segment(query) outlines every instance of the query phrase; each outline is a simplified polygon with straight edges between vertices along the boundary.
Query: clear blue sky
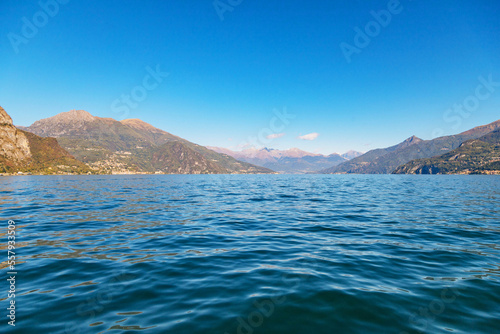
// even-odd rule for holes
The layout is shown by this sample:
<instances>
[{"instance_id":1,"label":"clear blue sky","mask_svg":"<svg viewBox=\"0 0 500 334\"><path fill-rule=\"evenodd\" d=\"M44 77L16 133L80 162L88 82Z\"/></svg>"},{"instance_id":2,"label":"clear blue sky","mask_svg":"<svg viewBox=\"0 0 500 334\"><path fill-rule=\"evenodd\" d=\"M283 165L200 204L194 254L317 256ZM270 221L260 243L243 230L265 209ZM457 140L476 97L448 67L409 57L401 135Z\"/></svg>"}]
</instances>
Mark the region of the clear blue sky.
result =
<instances>
[{"instance_id":1,"label":"clear blue sky","mask_svg":"<svg viewBox=\"0 0 500 334\"><path fill-rule=\"evenodd\" d=\"M29 125L38 119L73 109L84 109L97 116L123 119L121 96L134 90L139 101L125 117L142 119L160 128L202 145L234 147L246 142L248 137L268 134L274 110L285 110L295 116L285 127L275 126L281 137L263 142L266 146L282 149L293 147L324 153L343 152L352 149L363 151L395 144L412 135L427 139L437 134L453 134L500 118L500 86L494 87L488 97L485 90L480 90L482 100L474 99L480 76L500 83L500 4L499 0L459 1L401 0L399 7L388 1L296 1L232 0L231 11L218 13L212 0L134 1L130 0L98 1L71 0L57 8L48 6L52 16L44 14L40 5L51 1L2 0L0 7L0 103L19 125ZM367 25L372 36L367 46L360 44L348 63L340 46L343 42L355 47L356 26L365 31ZM161 71L170 73L159 85L149 79L146 83L151 90L141 88L149 68L155 69L158 64ZM394 9L389 24L374 26L371 11L387 10L388 6ZM465 100L470 104L471 113L445 112ZM316 140L300 140L298 136L318 133ZM219 12L228 4L230 0L220 0ZM35 32L28 29L30 24L38 24Z\"/></svg>"}]
</instances>

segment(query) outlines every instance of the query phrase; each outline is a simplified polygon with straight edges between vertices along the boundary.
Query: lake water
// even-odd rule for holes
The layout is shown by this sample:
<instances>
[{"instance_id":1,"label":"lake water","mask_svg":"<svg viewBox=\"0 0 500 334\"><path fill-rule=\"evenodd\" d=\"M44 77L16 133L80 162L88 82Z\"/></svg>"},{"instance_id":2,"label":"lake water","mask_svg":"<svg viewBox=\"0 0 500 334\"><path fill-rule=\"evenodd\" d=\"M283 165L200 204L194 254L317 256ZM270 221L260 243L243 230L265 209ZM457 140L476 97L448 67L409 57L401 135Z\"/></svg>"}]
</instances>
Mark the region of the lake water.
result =
<instances>
[{"instance_id":1,"label":"lake water","mask_svg":"<svg viewBox=\"0 0 500 334\"><path fill-rule=\"evenodd\" d=\"M0 204L2 273L0 332L23 333L301 333L498 333L500 329L500 176L324 175L185 175L147 176L37 176L0 177ZM17 230L16 327L7 326L7 228L9 218L15 221Z\"/></svg>"}]
</instances>

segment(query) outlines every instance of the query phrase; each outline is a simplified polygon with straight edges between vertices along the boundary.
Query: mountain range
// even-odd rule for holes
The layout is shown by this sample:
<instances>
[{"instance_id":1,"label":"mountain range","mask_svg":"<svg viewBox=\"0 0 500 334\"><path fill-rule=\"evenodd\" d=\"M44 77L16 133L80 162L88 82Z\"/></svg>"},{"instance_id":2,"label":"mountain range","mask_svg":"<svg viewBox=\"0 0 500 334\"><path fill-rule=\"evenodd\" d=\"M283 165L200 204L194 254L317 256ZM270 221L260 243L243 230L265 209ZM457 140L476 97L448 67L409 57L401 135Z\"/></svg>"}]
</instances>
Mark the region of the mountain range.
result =
<instances>
[{"instance_id":1,"label":"mountain range","mask_svg":"<svg viewBox=\"0 0 500 334\"><path fill-rule=\"evenodd\" d=\"M414 136L411 137L399 144L386 148L372 150L362 155L351 160L326 169L320 172L327 174L344 174L348 173L367 174L388 174L393 172L400 166L405 164L413 160L429 158L441 155L457 148L467 140L476 139L500 128L500 120L492 123L474 128L456 135L445 136L430 140L423 140Z\"/></svg>"},{"instance_id":2,"label":"mountain range","mask_svg":"<svg viewBox=\"0 0 500 334\"><path fill-rule=\"evenodd\" d=\"M308 152L295 148L285 150L281 150L265 148L260 149L254 148L250 148L239 151L234 151L229 149L218 147L207 147L216 152L226 154L236 159L267 168L271 169L277 172L284 173L313 173L332 166L337 165L348 160L352 157L361 155L362 153L351 151L342 156L335 153L328 155L317 154Z\"/></svg>"},{"instance_id":3,"label":"mountain range","mask_svg":"<svg viewBox=\"0 0 500 334\"><path fill-rule=\"evenodd\" d=\"M394 174L476 174L483 173L487 174L500 172L500 129L497 129L477 139L471 139L464 142L457 148L449 152L439 156L431 158L413 160L395 169Z\"/></svg>"},{"instance_id":4,"label":"mountain range","mask_svg":"<svg viewBox=\"0 0 500 334\"><path fill-rule=\"evenodd\" d=\"M87 173L112 174L127 173L198 174L313 173L340 174L350 173L369 174L409 173L416 174L445 174L500 173L500 120L454 135L425 140L412 136L397 145L372 150L363 154L351 150L343 155L335 154L325 155L306 152L299 149L279 150L266 148L235 151L218 147L206 147L195 144L137 119L130 119L119 121L109 118L96 117L83 110L74 110L37 121L28 127L15 127L9 115L0 106L0 173L28 172L42 174L67 173Z\"/></svg>"},{"instance_id":5,"label":"mountain range","mask_svg":"<svg viewBox=\"0 0 500 334\"><path fill-rule=\"evenodd\" d=\"M130 119L119 121L109 118L96 117L83 110L73 110L48 118L37 121L30 126L23 129L42 137L55 137L60 145L77 159L85 163L95 170L102 170L109 173L148 173L191 174L272 173L273 171L265 168L238 161L228 155L220 154L155 127L138 119Z\"/></svg>"}]
</instances>

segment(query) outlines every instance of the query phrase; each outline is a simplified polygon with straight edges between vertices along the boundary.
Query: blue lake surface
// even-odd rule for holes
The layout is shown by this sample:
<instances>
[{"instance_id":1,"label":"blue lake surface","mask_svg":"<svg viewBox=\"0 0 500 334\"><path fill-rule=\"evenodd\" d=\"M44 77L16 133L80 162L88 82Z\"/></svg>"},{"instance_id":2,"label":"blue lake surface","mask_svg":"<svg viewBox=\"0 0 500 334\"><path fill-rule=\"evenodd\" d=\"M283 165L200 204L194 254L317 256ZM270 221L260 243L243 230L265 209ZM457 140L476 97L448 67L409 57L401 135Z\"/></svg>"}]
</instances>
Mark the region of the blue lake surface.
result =
<instances>
[{"instance_id":1,"label":"blue lake surface","mask_svg":"<svg viewBox=\"0 0 500 334\"><path fill-rule=\"evenodd\" d=\"M2 273L0 332L11 333L309 333L500 333L500 176L308 175L157 175L152 176L34 176L0 177L0 205ZM9 219L15 220L17 230L16 327L7 326L7 227Z\"/></svg>"}]
</instances>

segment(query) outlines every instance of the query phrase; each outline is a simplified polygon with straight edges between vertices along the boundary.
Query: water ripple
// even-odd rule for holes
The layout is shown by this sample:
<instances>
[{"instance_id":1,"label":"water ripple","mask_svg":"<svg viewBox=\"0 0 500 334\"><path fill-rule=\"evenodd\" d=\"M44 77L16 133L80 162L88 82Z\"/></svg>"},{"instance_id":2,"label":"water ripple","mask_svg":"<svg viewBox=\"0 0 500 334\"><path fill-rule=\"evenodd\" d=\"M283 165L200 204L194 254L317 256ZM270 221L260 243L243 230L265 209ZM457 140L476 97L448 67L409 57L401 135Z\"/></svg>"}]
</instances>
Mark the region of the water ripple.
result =
<instances>
[{"instance_id":1,"label":"water ripple","mask_svg":"<svg viewBox=\"0 0 500 334\"><path fill-rule=\"evenodd\" d=\"M303 176L198 175L194 176L103 176L45 177L29 176L0 178L1 221L12 219L17 222L18 278L16 301L19 305L18 318L13 333L234 333L424 333L492 333L498 331L500 315L500 178L492 176L307 175ZM6 230L2 230L0 249L6 250ZM0 309L7 305L6 296L0 296ZM6 277L6 260L2 259L1 267Z\"/></svg>"}]
</instances>

